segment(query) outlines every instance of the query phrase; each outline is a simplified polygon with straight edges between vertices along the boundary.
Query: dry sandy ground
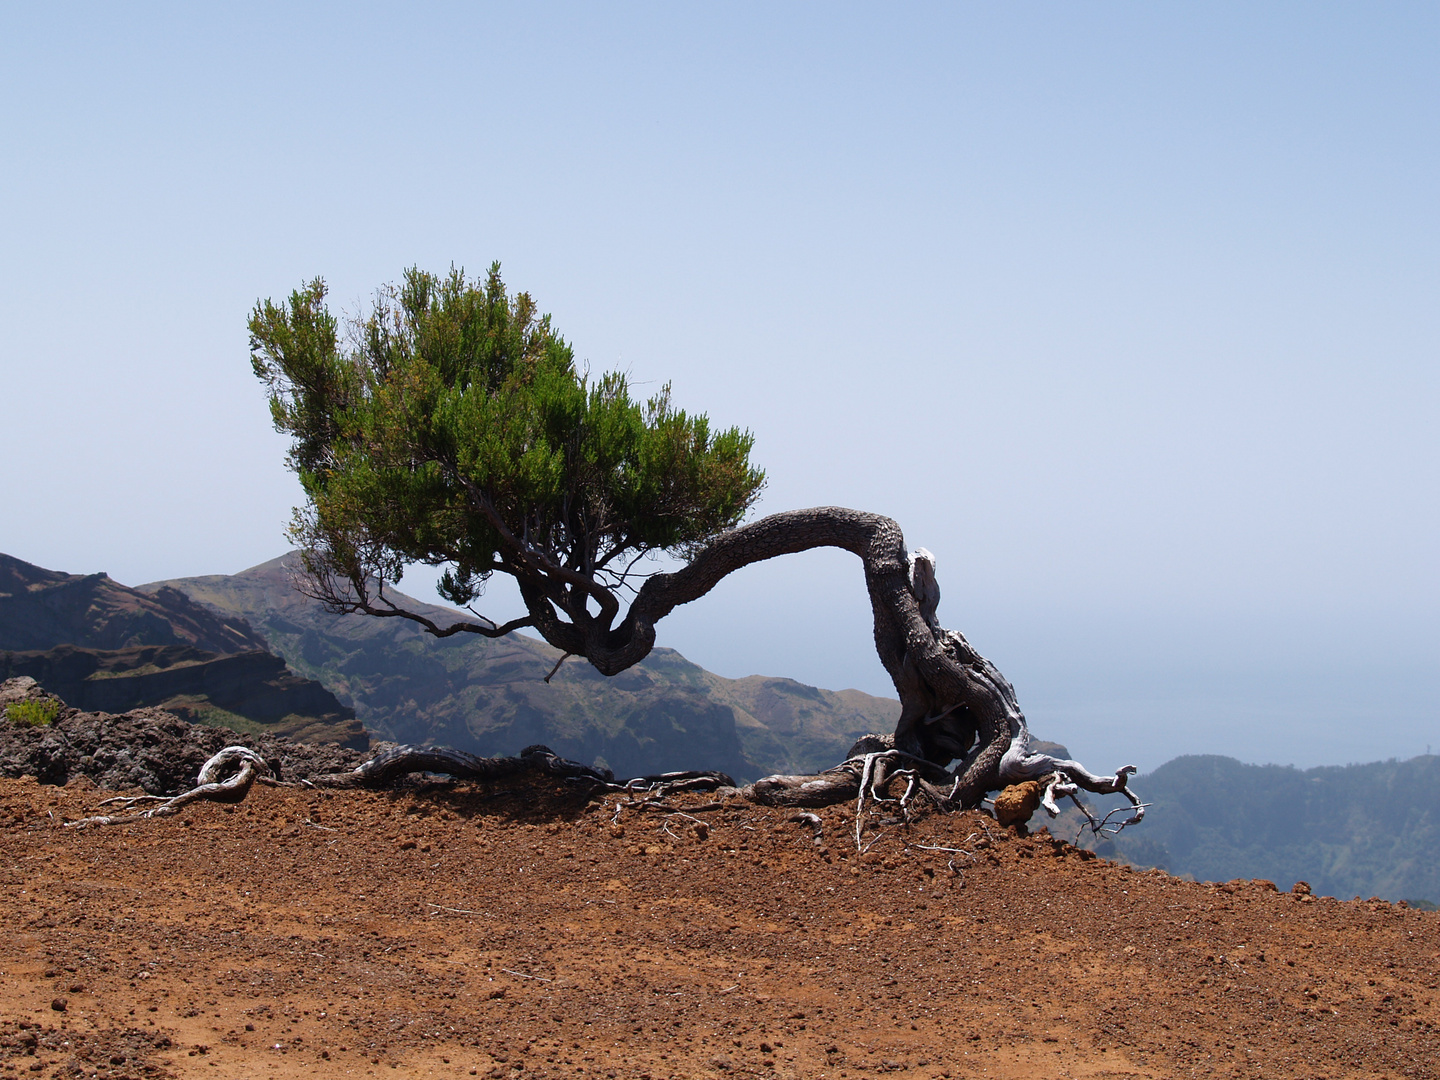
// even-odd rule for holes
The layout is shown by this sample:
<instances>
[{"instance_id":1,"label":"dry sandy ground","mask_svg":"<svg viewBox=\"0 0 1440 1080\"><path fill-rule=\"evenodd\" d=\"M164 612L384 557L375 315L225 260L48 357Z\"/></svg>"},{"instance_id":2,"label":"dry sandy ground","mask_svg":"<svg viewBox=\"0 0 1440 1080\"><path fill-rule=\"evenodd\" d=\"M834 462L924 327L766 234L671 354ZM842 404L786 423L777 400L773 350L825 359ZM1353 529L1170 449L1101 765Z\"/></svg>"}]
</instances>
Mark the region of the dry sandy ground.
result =
<instances>
[{"instance_id":1,"label":"dry sandy ground","mask_svg":"<svg viewBox=\"0 0 1440 1080\"><path fill-rule=\"evenodd\" d=\"M455 788L388 794L257 788L240 807L202 806L178 817L82 831L60 825L91 810L102 795L82 781L63 789L1 780L0 1076L201 1077L829 1077L1424 1077L1440 1075L1440 917L1387 904L1293 897L1248 881L1208 886L1109 865L1043 834L1023 839L974 814L888 827L864 858L856 855L848 812L826 810L821 844L785 813L740 804L678 816L597 806L550 793L538 797Z\"/></svg>"}]
</instances>

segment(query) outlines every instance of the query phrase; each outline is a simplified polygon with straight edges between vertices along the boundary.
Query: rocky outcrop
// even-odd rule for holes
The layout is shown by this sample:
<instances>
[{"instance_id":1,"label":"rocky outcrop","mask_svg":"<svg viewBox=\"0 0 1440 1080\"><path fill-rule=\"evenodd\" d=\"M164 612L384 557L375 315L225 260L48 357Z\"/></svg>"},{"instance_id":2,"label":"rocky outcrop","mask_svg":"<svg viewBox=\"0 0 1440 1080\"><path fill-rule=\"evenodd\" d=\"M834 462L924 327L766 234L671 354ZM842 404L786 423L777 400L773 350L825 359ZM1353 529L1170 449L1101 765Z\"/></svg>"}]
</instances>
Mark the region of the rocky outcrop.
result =
<instances>
[{"instance_id":1,"label":"rocky outcrop","mask_svg":"<svg viewBox=\"0 0 1440 1080\"><path fill-rule=\"evenodd\" d=\"M281 658L260 650L221 656L188 646L144 646L118 650L96 650L64 645L50 650L0 653L0 678L31 677L74 707L87 712L121 713L141 708L158 706L190 722L268 732L301 740L333 742L359 750L367 749L370 739L355 714L318 683L293 674Z\"/></svg>"},{"instance_id":2,"label":"rocky outcrop","mask_svg":"<svg viewBox=\"0 0 1440 1080\"><path fill-rule=\"evenodd\" d=\"M54 722L39 728L0 721L0 777L33 776L42 783L63 785L82 775L102 787L119 790L140 788L150 794L173 795L192 787L201 764L225 745L243 745L260 753L284 779L303 779L313 775L352 769L371 755L332 744L307 744L272 734L257 734L191 724L164 710L149 707L118 714L87 712L66 706ZM0 683L0 718L7 703L55 697L31 678L21 678Z\"/></svg>"}]
</instances>

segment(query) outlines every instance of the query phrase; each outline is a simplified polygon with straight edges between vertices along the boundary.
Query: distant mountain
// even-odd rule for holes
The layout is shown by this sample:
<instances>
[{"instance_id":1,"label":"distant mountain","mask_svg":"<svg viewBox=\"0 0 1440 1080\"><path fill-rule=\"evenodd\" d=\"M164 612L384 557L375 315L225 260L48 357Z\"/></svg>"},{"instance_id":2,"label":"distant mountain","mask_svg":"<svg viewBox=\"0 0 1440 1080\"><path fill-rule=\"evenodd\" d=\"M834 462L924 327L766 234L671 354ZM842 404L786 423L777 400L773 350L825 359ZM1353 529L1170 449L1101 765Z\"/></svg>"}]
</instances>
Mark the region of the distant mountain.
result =
<instances>
[{"instance_id":1,"label":"distant mountain","mask_svg":"<svg viewBox=\"0 0 1440 1080\"><path fill-rule=\"evenodd\" d=\"M263 637L255 633L243 618L219 614L197 604L175 589L158 589L147 594L116 583L105 574L75 575L45 569L0 553L0 650L45 650L60 645L109 650L141 646L186 645L220 655L268 648Z\"/></svg>"},{"instance_id":2,"label":"distant mountain","mask_svg":"<svg viewBox=\"0 0 1440 1080\"><path fill-rule=\"evenodd\" d=\"M70 705L87 712L123 713L147 706L160 707L193 724L283 736L302 742L332 742L355 749L368 749L371 740L359 720L320 684L292 673L280 657L259 649L223 656L186 646L141 646L117 650L94 650L62 645L50 650L0 653L0 680L28 675Z\"/></svg>"},{"instance_id":3,"label":"distant mountain","mask_svg":"<svg viewBox=\"0 0 1440 1080\"><path fill-rule=\"evenodd\" d=\"M292 588L287 555L238 574L179 579L140 587L145 592L177 591L227 617L243 617L295 671L322 683L351 706L373 735L404 742L435 741L483 754L512 753L529 743L544 743L567 757L606 764L618 773L631 775L674 768L717 768L750 779L773 772L811 772L837 763L860 733L893 730L900 704L853 690L825 691L787 679L756 676L733 680L706 671L672 650L657 647L645 661L615 677L605 678L582 660L572 658L547 685L543 679L560 654L544 643L518 633L496 641L468 634L437 640L409 621L360 615L334 616ZM443 622L457 617L453 611L406 598L405 605Z\"/></svg>"},{"instance_id":4,"label":"distant mountain","mask_svg":"<svg viewBox=\"0 0 1440 1080\"><path fill-rule=\"evenodd\" d=\"M162 707L192 722L364 749L370 740L355 714L321 685L292 673L242 617L201 606L173 588L142 592L116 583L103 573L80 576L49 570L0 554L0 679L27 675L78 709L118 713L145 706Z\"/></svg>"},{"instance_id":5,"label":"distant mountain","mask_svg":"<svg viewBox=\"0 0 1440 1080\"><path fill-rule=\"evenodd\" d=\"M1440 788L1435 783L1440 757L1429 755L1406 760L1308 769L1242 763L1228 756L1182 756L1135 780L1135 788L1151 804L1142 826L1123 832L1105 851L1138 866L1156 866L1204 881L1264 877L1286 890L1297 880L1307 881L1316 893L1347 899L1354 897L1440 901Z\"/></svg>"}]
</instances>

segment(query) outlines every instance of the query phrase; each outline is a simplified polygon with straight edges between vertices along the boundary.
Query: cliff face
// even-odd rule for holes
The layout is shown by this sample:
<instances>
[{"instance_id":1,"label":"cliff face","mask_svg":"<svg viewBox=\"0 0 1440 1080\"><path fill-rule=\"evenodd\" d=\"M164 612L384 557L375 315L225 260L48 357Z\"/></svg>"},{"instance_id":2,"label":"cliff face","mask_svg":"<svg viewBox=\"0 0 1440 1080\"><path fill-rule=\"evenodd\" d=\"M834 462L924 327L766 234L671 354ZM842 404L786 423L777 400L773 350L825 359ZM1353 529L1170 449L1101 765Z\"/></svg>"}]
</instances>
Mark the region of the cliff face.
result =
<instances>
[{"instance_id":1,"label":"cliff face","mask_svg":"<svg viewBox=\"0 0 1440 1080\"><path fill-rule=\"evenodd\" d=\"M0 650L43 650L66 644L87 648L112 650L145 645L187 645L219 655L266 649L266 643L241 616L219 614L196 603L175 589L159 589L149 594L115 583L105 574L73 575L42 568L0 553Z\"/></svg>"},{"instance_id":2,"label":"cliff face","mask_svg":"<svg viewBox=\"0 0 1440 1080\"><path fill-rule=\"evenodd\" d=\"M193 723L284 735L295 739L336 743L356 749L367 749L370 739L354 714L321 685L293 674L281 658L260 650L221 656L188 646L144 646L118 650L96 650L64 645L51 650L0 653L0 680L27 675L74 707L89 712L121 713L154 705Z\"/></svg>"},{"instance_id":3,"label":"cliff face","mask_svg":"<svg viewBox=\"0 0 1440 1080\"><path fill-rule=\"evenodd\" d=\"M205 607L172 587L143 592L114 582L105 574L75 575L49 570L0 553L0 679L28 675L78 709L114 713L159 706L192 722L366 749L370 738L355 713L319 684L292 673L242 616Z\"/></svg>"}]
</instances>

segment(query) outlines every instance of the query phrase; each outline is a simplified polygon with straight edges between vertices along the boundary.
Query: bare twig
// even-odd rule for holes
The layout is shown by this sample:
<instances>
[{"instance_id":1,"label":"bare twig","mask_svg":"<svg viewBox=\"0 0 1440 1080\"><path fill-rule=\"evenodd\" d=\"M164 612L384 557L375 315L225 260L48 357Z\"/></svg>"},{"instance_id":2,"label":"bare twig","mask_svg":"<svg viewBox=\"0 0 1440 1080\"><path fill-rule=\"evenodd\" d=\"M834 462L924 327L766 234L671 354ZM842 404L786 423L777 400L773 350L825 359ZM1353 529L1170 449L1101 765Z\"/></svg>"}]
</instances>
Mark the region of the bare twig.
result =
<instances>
[{"instance_id":1,"label":"bare twig","mask_svg":"<svg viewBox=\"0 0 1440 1080\"><path fill-rule=\"evenodd\" d=\"M920 850L962 855L973 860L974 856L972 852L964 849L954 848L935 845L912 844L907 846Z\"/></svg>"},{"instance_id":2,"label":"bare twig","mask_svg":"<svg viewBox=\"0 0 1440 1080\"><path fill-rule=\"evenodd\" d=\"M568 652L564 652L555 663L543 680L548 685L551 680L566 660L574 654Z\"/></svg>"},{"instance_id":3,"label":"bare twig","mask_svg":"<svg viewBox=\"0 0 1440 1080\"><path fill-rule=\"evenodd\" d=\"M1075 843L1077 844L1088 828L1092 835L1115 836L1122 832L1127 826L1135 824L1143 817L1143 811L1151 804L1135 803L1136 814L1115 826L1110 826L1111 819L1118 814L1125 813L1130 807L1117 807L1108 812L1102 819L1097 819L1077 797L1071 794L1071 799L1087 819L1077 832Z\"/></svg>"},{"instance_id":4,"label":"bare twig","mask_svg":"<svg viewBox=\"0 0 1440 1080\"><path fill-rule=\"evenodd\" d=\"M499 969L503 972L518 977L548 983L552 982L553 980L516 971L509 969Z\"/></svg>"}]
</instances>

